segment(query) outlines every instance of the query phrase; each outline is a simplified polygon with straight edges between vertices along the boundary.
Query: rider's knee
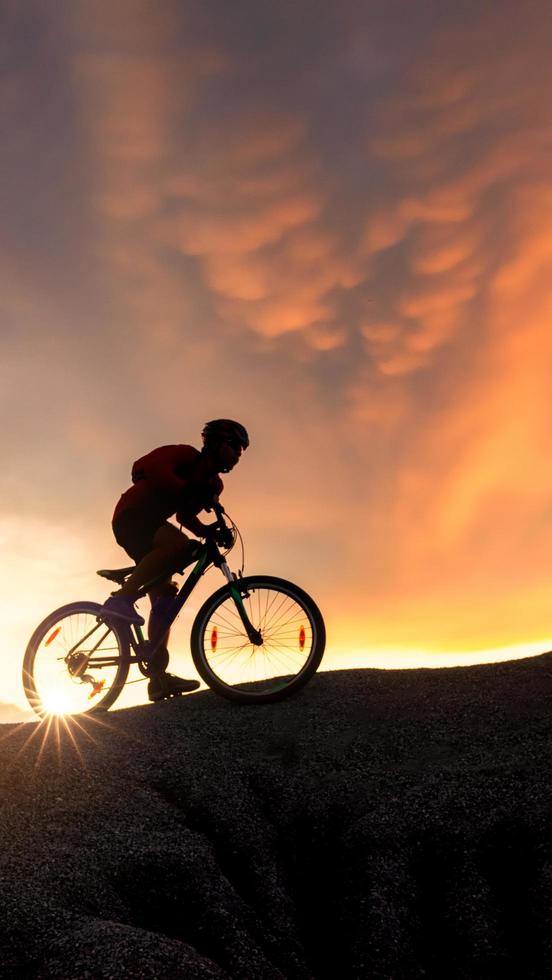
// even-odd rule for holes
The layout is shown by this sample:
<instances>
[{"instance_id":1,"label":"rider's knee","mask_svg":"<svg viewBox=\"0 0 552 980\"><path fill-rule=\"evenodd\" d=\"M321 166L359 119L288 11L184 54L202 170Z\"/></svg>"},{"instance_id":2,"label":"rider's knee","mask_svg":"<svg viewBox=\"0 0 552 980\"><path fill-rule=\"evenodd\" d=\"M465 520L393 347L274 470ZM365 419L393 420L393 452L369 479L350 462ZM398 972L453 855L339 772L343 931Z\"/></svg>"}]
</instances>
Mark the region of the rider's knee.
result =
<instances>
[{"instance_id":1,"label":"rider's knee","mask_svg":"<svg viewBox=\"0 0 552 980\"><path fill-rule=\"evenodd\" d=\"M170 558L178 558L182 555L186 554L190 545L190 541L187 536L172 525L166 525L159 529L154 537L154 546L162 551Z\"/></svg>"},{"instance_id":2,"label":"rider's knee","mask_svg":"<svg viewBox=\"0 0 552 980\"><path fill-rule=\"evenodd\" d=\"M158 599L163 598L174 598L179 590L178 584L172 581L168 581L157 586L151 597L153 603Z\"/></svg>"}]
</instances>

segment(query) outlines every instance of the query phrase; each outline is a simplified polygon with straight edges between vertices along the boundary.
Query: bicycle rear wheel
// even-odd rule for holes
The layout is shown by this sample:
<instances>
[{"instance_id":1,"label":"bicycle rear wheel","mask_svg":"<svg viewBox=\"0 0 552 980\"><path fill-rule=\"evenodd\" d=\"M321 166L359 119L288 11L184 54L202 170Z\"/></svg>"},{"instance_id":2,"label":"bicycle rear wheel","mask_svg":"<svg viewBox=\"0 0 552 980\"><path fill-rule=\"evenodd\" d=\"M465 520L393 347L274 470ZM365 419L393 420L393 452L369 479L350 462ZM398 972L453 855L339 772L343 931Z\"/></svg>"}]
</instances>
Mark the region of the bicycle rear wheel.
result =
<instances>
[{"instance_id":1,"label":"bicycle rear wheel","mask_svg":"<svg viewBox=\"0 0 552 980\"><path fill-rule=\"evenodd\" d=\"M321 613L312 598L297 586L282 579L269 576L250 576L236 581L234 585L240 594L251 623L262 635L263 643L255 646L249 639L228 585L224 586L210 597L201 608L192 627L191 648L195 666L202 679L216 692L233 701L263 703L277 701L290 695L303 686L318 669L325 647L325 628Z\"/></svg>"},{"instance_id":2,"label":"bicycle rear wheel","mask_svg":"<svg viewBox=\"0 0 552 980\"><path fill-rule=\"evenodd\" d=\"M106 709L112 705L121 691L128 675L130 655L129 644L124 631L120 632L97 619L101 605L91 602L75 602L53 612L37 627L28 644L23 663L23 684L26 695L34 711L41 717L53 714L74 714L91 713Z\"/></svg>"}]
</instances>

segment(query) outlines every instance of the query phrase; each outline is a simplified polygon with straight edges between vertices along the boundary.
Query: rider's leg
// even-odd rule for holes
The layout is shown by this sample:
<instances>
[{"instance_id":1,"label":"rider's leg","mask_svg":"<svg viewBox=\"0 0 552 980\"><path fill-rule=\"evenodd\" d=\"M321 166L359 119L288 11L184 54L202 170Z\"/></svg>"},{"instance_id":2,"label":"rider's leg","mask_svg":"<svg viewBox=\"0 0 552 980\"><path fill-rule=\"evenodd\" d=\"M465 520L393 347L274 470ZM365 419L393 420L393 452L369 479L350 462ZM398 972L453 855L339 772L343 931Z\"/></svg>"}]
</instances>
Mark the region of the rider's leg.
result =
<instances>
[{"instance_id":1,"label":"rider's leg","mask_svg":"<svg viewBox=\"0 0 552 980\"><path fill-rule=\"evenodd\" d=\"M197 680L186 679L167 673L169 659L168 642L170 631L167 627L167 622L170 618L175 595L179 588L168 577L163 583L159 583L149 594L152 606L148 624L148 637L153 644L162 641L150 660L148 671L149 676L148 693L150 700L155 701L176 694L188 692L195 690L200 686Z\"/></svg>"},{"instance_id":2,"label":"rider's leg","mask_svg":"<svg viewBox=\"0 0 552 980\"><path fill-rule=\"evenodd\" d=\"M113 592L102 608L102 613L109 622L109 617L142 625L144 621L133 606L139 590L153 579L167 577L168 573L186 564L190 546L190 540L172 524L166 523L158 527L148 528L147 522L140 522L140 515L123 515L114 526L115 535L118 542L137 563L136 567L119 591Z\"/></svg>"},{"instance_id":3,"label":"rider's leg","mask_svg":"<svg viewBox=\"0 0 552 980\"><path fill-rule=\"evenodd\" d=\"M148 593L151 603L151 609L148 621L148 637L153 646L163 637L163 642L150 661L150 676L153 674L166 672L169 661L168 643L170 634L170 627L167 629L167 620L172 609L174 598L178 591L178 586L168 577L164 582L160 583Z\"/></svg>"},{"instance_id":4,"label":"rider's leg","mask_svg":"<svg viewBox=\"0 0 552 980\"><path fill-rule=\"evenodd\" d=\"M186 679L167 673L169 658L168 643L170 632L169 620L175 595L179 589L169 575L148 591L151 604L151 610L148 622L148 637L153 645L161 641L149 664L149 672L148 697L154 701L176 694L192 691L200 686L198 681ZM154 549L162 550L165 556L165 565L161 567L174 569L175 563L186 562L190 545L189 539L172 525L167 524L157 530L153 539ZM151 565L147 565L151 552L140 563L132 577L138 574L144 585L156 575L151 573Z\"/></svg>"},{"instance_id":5,"label":"rider's leg","mask_svg":"<svg viewBox=\"0 0 552 980\"><path fill-rule=\"evenodd\" d=\"M186 679L167 673L169 659L168 642L170 631L167 625L171 615L175 595L179 588L168 578L164 581L157 584L149 593L152 606L148 623L148 635L150 642L154 645L161 640L160 645L151 658L149 662L148 674L150 679L148 685L148 696L150 700L155 701L177 694L181 694L195 690L200 686L197 680Z\"/></svg>"},{"instance_id":6,"label":"rider's leg","mask_svg":"<svg viewBox=\"0 0 552 980\"><path fill-rule=\"evenodd\" d=\"M127 596L134 598L140 589L150 581L161 575L168 569L174 570L175 562L182 560L184 565L190 546L190 539L172 524L166 523L157 529L153 537L153 548L138 564L134 571L125 582L118 595Z\"/></svg>"},{"instance_id":7,"label":"rider's leg","mask_svg":"<svg viewBox=\"0 0 552 980\"><path fill-rule=\"evenodd\" d=\"M148 636L154 641L164 639L149 666L148 698L153 701L194 690L200 686L199 681L183 679L167 673L169 655L167 647L168 634L166 614L174 597L174 590L171 585L170 573L186 564L189 557L191 544L186 535L168 522L154 529L152 534L145 523L140 521L140 515L123 515L114 525L115 538L138 563L135 569L119 592L112 595L101 609L104 616L109 623L109 616L118 617L127 621L143 624L143 620L134 609L134 602L140 589L155 579L160 579L148 592L153 603L148 626Z\"/></svg>"},{"instance_id":8,"label":"rider's leg","mask_svg":"<svg viewBox=\"0 0 552 980\"><path fill-rule=\"evenodd\" d=\"M148 623L148 636L153 645L160 641L160 646L155 651L149 662L148 674L150 679L148 685L148 696L150 700L157 701L172 695L185 693L195 690L200 686L197 680L186 679L167 673L169 660L168 641L170 633L167 623L171 613L175 595L179 588L168 578L163 583L159 583L149 594L152 605Z\"/></svg>"}]
</instances>

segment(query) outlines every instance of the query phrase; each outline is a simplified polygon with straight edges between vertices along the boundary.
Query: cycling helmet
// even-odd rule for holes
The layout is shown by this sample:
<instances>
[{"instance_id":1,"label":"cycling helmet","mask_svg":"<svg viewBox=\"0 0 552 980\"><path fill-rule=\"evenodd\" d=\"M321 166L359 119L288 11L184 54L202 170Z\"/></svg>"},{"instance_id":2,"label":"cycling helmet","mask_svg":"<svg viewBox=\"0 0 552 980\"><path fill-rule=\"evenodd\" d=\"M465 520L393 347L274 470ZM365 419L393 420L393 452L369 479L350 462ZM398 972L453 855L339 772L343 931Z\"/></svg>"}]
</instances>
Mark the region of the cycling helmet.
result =
<instances>
[{"instance_id":1,"label":"cycling helmet","mask_svg":"<svg viewBox=\"0 0 552 980\"><path fill-rule=\"evenodd\" d=\"M249 445L249 438L246 429L238 422L227 419L217 419L206 423L201 433L205 445L215 443L235 440L245 450Z\"/></svg>"}]
</instances>

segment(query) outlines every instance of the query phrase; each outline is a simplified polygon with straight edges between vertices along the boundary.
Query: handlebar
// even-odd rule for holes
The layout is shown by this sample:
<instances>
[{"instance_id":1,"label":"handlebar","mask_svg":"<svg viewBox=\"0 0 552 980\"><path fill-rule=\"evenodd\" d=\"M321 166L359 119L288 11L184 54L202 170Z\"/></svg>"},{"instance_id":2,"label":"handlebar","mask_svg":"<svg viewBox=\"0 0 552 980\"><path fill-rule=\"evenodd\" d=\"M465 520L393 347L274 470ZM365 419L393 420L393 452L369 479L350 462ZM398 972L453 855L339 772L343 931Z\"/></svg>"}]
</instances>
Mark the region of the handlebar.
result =
<instances>
[{"instance_id":1,"label":"handlebar","mask_svg":"<svg viewBox=\"0 0 552 980\"><path fill-rule=\"evenodd\" d=\"M214 510L217 520L209 526L206 537L212 539L217 546L225 549L225 554L233 547L236 542L238 531L233 521L229 517L229 524L225 519L225 509L220 503L213 501L210 509ZM243 572L243 561L242 563L242 574Z\"/></svg>"},{"instance_id":2,"label":"handlebar","mask_svg":"<svg viewBox=\"0 0 552 980\"><path fill-rule=\"evenodd\" d=\"M225 511L222 505L218 503L213 502L213 509L217 517L218 521L225 525L223 518Z\"/></svg>"},{"instance_id":3,"label":"handlebar","mask_svg":"<svg viewBox=\"0 0 552 980\"><path fill-rule=\"evenodd\" d=\"M210 525L208 533L213 539L217 545L228 548L232 547L235 540L235 537L231 528L224 519L225 511L223 506L218 503L212 502L212 508L215 512L217 519L214 523Z\"/></svg>"}]
</instances>

